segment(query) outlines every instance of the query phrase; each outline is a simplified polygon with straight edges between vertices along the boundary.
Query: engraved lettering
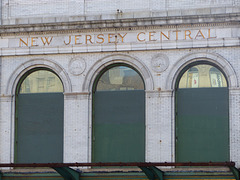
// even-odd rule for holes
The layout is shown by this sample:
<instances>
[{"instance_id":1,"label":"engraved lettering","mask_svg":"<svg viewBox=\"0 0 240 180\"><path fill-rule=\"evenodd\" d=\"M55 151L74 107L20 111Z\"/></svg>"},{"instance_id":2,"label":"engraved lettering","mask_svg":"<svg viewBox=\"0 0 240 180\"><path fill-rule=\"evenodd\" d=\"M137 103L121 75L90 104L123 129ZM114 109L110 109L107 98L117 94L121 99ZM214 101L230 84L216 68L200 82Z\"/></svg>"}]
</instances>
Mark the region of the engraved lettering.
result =
<instances>
[{"instance_id":1,"label":"engraved lettering","mask_svg":"<svg viewBox=\"0 0 240 180\"><path fill-rule=\"evenodd\" d=\"M185 30L185 40L187 39L187 35L190 39L192 39L191 35L191 31L189 30ZM188 32L188 33L187 34L187 32Z\"/></svg>"},{"instance_id":2,"label":"engraved lettering","mask_svg":"<svg viewBox=\"0 0 240 180\"><path fill-rule=\"evenodd\" d=\"M140 35L143 34L145 35L145 32L141 32L139 33L138 33L137 37L138 41L142 42L145 41L145 37L144 39L140 39Z\"/></svg>"},{"instance_id":3,"label":"engraved lettering","mask_svg":"<svg viewBox=\"0 0 240 180\"><path fill-rule=\"evenodd\" d=\"M82 44L80 41L81 35L75 35L75 45Z\"/></svg>"},{"instance_id":4,"label":"engraved lettering","mask_svg":"<svg viewBox=\"0 0 240 180\"><path fill-rule=\"evenodd\" d=\"M28 46L28 37L26 42L21 38L20 38L19 45L19 47L22 47L22 44L26 44L24 45Z\"/></svg>"},{"instance_id":5,"label":"engraved lettering","mask_svg":"<svg viewBox=\"0 0 240 180\"><path fill-rule=\"evenodd\" d=\"M195 37L196 40L197 38L198 37L202 37L204 40L205 38L201 30L200 29Z\"/></svg>"},{"instance_id":6,"label":"engraved lettering","mask_svg":"<svg viewBox=\"0 0 240 180\"><path fill-rule=\"evenodd\" d=\"M172 32L176 32L176 40L178 40L178 33L182 31L179 30L174 31Z\"/></svg>"},{"instance_id":7,"label":"engraved lettering","mask_svg":"<svg viewBox=\"0 0 240 180\"><path fill-rule=\"evenodd\" d=\"M85 39L86 37L86 44L88 44L88 40L91 44L93 44L92 40L92 36L90 35L86 35Z\"/></svg>"},{"instance_id":8,"label":"engraved lettering","mask_svg":"<svg viewBox=\"0 0 240 180\"><path fill-rule=\"evenodd\" d=\"M154 36L156 32L154 30L153 32L149 32L149 41L156 41L156 39L152 39Z\"/></svg>"},{"instance_id":9,"label":"engraved lettering","mask_svg":"<svg viewBox=\"0 0 240 180\"><path fill-rule=\"evenodd\" d=\"M42 36L37 37L37 35L33 37L25 37L19 38L19 47L24 47L49 46L54 45L55 38L61 40L62 45L90 45L97 44L99 45L105 43L124 43L129 41L134 42L132 41L139 42L157 42L162 43L162 41L174 40L177 41L180 39L183 40L191 40L206 39L217 38L216 31L215 29L190 29L176 30L178 29L172 30L166 30L160 31L154 30L145 31L141 32L139 31L135 34L137 38L134 40L130 37L134 32L129 33L127 32L114 32L106 34L87 34L67 35L62 37L54 36L44 37L46 36Z\"/></svg>"},{"instance_id":10,"label":"engraved lettering","mask_svg":"<svg viewBox=\"0 0 240 180\"><path fill-rule=\"evenodd\" d=\"M39 45L35 43L38 43L35 41L39 38L37 37L32 37L31 40L31 46L37 46Z\"/></svg>"},{"instance_id":11,"label":"engraved lettering","mask_svg":"<svg viewBox=\"0 0 240 180\"><path fill-rule=\"evenodd\" d=\"M100 41L95 41L100 44L104 43L104 35L103 34L99 34L98 33L97 38L102 41L98 42Z\"/></svg>"},{"instance_id":12,"label":"engraved lettering","mask_svg":"<svg viewBox=\"0 0 240 180\"><path fill-rule=\"evenodd\" d=\"M71 42L71 36L69 36L69 42L67 44L65 41L64 39L64 44L67 45L69 45Z\"/></svg>"},{"instance_id":13,"label":"engraved lettering","mask_svg":"<svg viewBox=\"0 0 240 180\"><path fill-rule=\"evenodd\" d=\"M108 34L108 43L116 43L116 37L115 37L115 41L110 41L112 40L110 39L114 37L114 34Z\"/></svg>"},{"instance_id":14,"label":"engraved lettering","mask_svg":"<svg viewBox=\"0 0 240 180\"><path fill-rule=\"evenodd\" d=\"M211 37L211 31L210 30L212 29L208 29L208 38L217 38L217 36L213 37Z\"/></svg>"},{"instance_id":15,"label":"engraved lettering","mask_svg":"<svg viewBox=\"0 0 240 180\"><path fill-rule=\"evenodd\" d=\"M170 31L168 31L168 36L166 35L162 32L160 33L161 37L160 35L161 42L162 40L163 35L168 41L170 38Z\"/></svg>"},{"instance_id":16,"label":"engraved lettering","mask_svg":"<svg viewBox=\"0 0 240 180\"><path fill-rule=\"evenodd\" d=\"M119 33L119 35L121 38L122 42L124 42L124 38L127 34L126 32L123 36Z\"/></svg>"},{"instance_id":17,"label":"engraved lettering","mask_svg":"<svg viewBox=\"0 0 240 180\"><path fill-rule=\"evenodd\" d=\"M51 37L50 42L48 38L50 37L45 37L45 42L44 40L41 36L41 39L44 45L44 47L47 43L49 46L52 41L53 37Z\"/></svg>"}]
</instances>

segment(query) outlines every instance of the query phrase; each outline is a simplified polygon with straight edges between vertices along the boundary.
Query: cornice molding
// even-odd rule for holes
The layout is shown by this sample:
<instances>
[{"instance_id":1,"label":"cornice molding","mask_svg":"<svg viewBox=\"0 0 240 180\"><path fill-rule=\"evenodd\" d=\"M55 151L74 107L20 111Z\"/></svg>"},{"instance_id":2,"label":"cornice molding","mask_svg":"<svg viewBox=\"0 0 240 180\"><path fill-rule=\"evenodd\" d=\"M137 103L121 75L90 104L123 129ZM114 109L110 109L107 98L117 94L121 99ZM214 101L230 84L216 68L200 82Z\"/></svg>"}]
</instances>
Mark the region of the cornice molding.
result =
<instances>
[{"instance_id":1,"label":"cornice molding","mask_svg":"<svg viewBox=\"0 0 240 180\"><path fill-rule=\"evenodd\" d=\"M165 29L170 28L193 27L202 27L225 26L238 26L240 23L240 12L235 14L226 14L202 15L180 16L155 17L145 18L135 18L123 19L105 20L85 21L63 22L34 24L4 25L0 25L0 36L9 36L39 34L63 34L68 33L89 32L93 32L116 31L126 31L126 30L130 31L142 29L155 29L160 28Z\"/></svg>"}]
</instances>

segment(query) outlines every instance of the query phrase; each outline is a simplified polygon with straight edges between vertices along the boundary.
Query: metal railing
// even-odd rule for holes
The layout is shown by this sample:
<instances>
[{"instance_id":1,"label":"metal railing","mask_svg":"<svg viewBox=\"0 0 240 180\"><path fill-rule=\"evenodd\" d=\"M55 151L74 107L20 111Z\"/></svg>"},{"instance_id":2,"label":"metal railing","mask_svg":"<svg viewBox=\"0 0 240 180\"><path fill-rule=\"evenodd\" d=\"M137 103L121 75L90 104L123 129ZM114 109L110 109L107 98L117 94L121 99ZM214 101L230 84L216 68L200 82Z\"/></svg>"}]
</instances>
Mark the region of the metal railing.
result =
<instances>
[{"instance_id":1,"label":"metal railing","mask_svg":"<svg viewBox=\"0 0 240 180\"><path fill-rule=\"evenodd\" d=\"M121 162L110 162L112 163L106 162L99 162L97 163L0 163L0 167L52 167L50 168L57 167L105 167L109 166L113 167L126 166L130 166L135 167L133 166L141 167L158 166L171 166L175 167L180 166L195 166L193 167L200 166L209 166L207 167L214 166L231 167L235 167L235 162L127 162L129 163Z\"/></svg>"},{"instance_id":2,"label":"metal railing","mask_svg":"<svg viewBox=\"0 0 240 180\"><path fill-rule=\"evenodd\" d=\"M232 172L236 180L240 180L240 170L235 167L235 162L130 162L126 163L122 162L99 162L97 163L0 163L0 168L7 167L17 168L24 167L37 167L35 168L44 167L48 167L52 168L58 172L65 180L80 180L81 172L75 170L69 167L139 167L145 174L148 178L150 180L164 180L164 172L156 167L165 167L169 166L174 167L229 167L229 168ZM2 174L0 171L0 180L1 180L1 176Z\"/></svg>"}]
</instances>

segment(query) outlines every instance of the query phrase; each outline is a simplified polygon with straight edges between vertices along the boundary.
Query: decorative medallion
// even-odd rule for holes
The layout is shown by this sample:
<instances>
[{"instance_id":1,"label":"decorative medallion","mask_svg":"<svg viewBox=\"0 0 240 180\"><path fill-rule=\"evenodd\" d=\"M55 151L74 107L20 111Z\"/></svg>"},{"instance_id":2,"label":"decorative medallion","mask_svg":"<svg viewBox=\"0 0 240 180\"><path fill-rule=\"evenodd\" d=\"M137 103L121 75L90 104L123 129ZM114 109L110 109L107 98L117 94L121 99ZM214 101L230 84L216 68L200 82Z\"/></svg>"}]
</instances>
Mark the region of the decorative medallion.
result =
<instances>
[{"instance_id":1,"label":"decorative medallion","mask_svg":"<svg viewBox=\"0 0 240 180\"><path fill-rule=\"evenodd\" d=\"M84 71L86 67L86 63L84 59L78 56L77 56L73 58L72 58L69 64L69 70L71 74L76 76L82 74Z\"/></svg>"},{"instance_id":2,"label":"decorative medallion","mask_svg":"<svg viewBox=\"0 0 240 180\"><path fill-rule=\"evenodd\" d=\"M167 56L163 54L158 54L154 56L153 57L151 61L151 64L152 68L154 71L159 73L164 71L168 68L169 64L169 60Z\"/></svg>"}]
</instances>

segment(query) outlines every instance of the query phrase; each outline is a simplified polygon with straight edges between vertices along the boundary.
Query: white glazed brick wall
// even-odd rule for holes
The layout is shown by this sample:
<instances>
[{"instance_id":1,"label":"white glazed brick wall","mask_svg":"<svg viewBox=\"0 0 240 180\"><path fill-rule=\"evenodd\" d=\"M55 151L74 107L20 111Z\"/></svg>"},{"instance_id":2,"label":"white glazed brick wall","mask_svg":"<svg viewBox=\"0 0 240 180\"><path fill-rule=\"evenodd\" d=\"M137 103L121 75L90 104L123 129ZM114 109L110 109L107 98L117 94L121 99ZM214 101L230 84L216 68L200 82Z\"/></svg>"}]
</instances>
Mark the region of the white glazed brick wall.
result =
<instances>
[{"instance_id":1,"label":"white glazed brick wall","mask_svg":"<svg viewBox=\"0 0 240 180\"><path fill-rule=\"evenodd\" d=\"M229 1L223 0L180 0L176 1L172 0L168 0L167 3L168 3L167 6L169 9L181 9L194 8L199 7L197 8L206 7L216 7L233 6L239 3L239 0L227 0Z\"/></svg>"},{"instance_id":2,"label":"white glazed brick wall","mask_svg":"<svg viewBox=\"0 0 240 180\"><path fill-rule=\"evenodd\" d=\"M22 17L26 16L31 17L51 16L52 15L73 15L74 13L79 14L83 14L83 6L84 8L83 0L76 1L68 0L53 0L49 1L45 0L38 1L30 0L32 1L16 0L3 0L2 2L3 8L4 6L3 13L3 18L16 17Z\"/></svg>"},{"instance_id":3,"label":"white glazed brick wall","mask_svg":"<svg viewBox=\"0 0 240 180\"><path fill-rule=\"evenodd\" d=\"M64 113L64 162L68 163L75 162L89 162L89 131L91 132L90 127L89 129L88 106L88 95L84 94L76 94L72 93L74 94L65 94L64 103L65 112Z\"/></svg>"},{"instance_id":4,"label":"white glazed brick wall","mask_svg":"<svg viewBox=\"0 0 240 180\"><path fill-rule=\"evenodd\" d=\"M0 81L1 83L1 78L2 72L1 74L2 68L2 59L0 57ZM1 84L0 86L0 95L1 93Z\"/></svg>"},{"instance_id":5,"label":"white glazed brick wall","mask_svg":"<svg viewBox=\"0 0 240 180\"><path fill-rule=\"evenodd\" d=\"M72 54L16 56L10 56L2 57L1 102L1 121L0 142L0 162L11 162L13 158L13 151L14 113L14 103L10 100L4 100L6 95L6 89L9 79L14 71L22 64L27 61L37 59L44 59L56 62L60 66L66 71L70 79L72 86L72 92L65 94L64 147L64 162L90 162L91 158L91 96L82 92L84 80L88 72L98 61L104 57L116 54L124 54L135 58L145 64L153 77L154 89L146 92L146 161L174 161L174 111L173 96L174 92L170 89L166 89L166 81L173 81L167 77L175 65L180 59L190 53L197 53L201 52L218 54L227 60L233 68L238 78L240 77L240 63L238 60L240 56L240 52L238 47L227 47L223 48L204 48L171 50L139 51L99 53L85 53L72 55ZM240 157L238 151L240 147L240 143L239 139L240 135L240 121L239 110L240 106L239 101L240 89L230 90L230 133L231 160L237 162L237 166L240 167ZM169 67L163 73L157 73L152 70L151 65L151 58L159 53L167 55L169 59ZM79 56L86 60L86 68L82 75L76 76L71 75L68 68L68 64L74 56Z\"/></svg>"},{"instance_id":6,"label":"white glazed brick wall","mask_svg":"<svg viewBox=\"0 0 240 180\"><path fill-rule=\"evenodd\" d=\"M240 138L239 140L240 134L240 111L239 113L240 105L240 89L232 89L230 93L230 101L229 99L230 105L230 116L232 120L229 125L230 131L230 143L231 149L230 153L231 161L235 161L236 158L237 160L237 166L240 167L240 154L238 153L240 148Z\"/></svg>"},{"instance_id":7,"label":"white glazed brick wall","mask_svg":"<svg viewBox=\"0 0 240 180\"><path fill-rule=\"evenodd\" d=\"M172 145L172 136L171 129L172 131L171 110L171 96L172 92L151 91L146 93L146 162L173 162L174 152L174 145Z\"/></svg>"},{"instance_id":8,"label":"white glazed brick wall","mask_svg":"<svg viewBox=\"0 0 240 180\"><path fill-rule=\"evenodd\" d=\"M13 133L11 129L12 123L12 98L11 96L7 96L3 97L0 96L0 133L1 131L0 140L0 162L3 163L9 163L11 159L12 155L12 151L14 149L10 146L12 146L12 137Z\"/></svg>"},{"instance_id":9,"label":"white glazed brick wall","mask_svg":"<svg viewBox=\"0 0 240 180\"><path fill-rule=\"evenodd\" d=\"M151 11L161 11L177 9L193 9L200 8L219 7L236 6L240 4L238 0L227 0L229 1L221 0L177 0L179 1L171 0L166 0L162 1L156 0L101 0L92 1L94 0L50 0L52 1L42 0L37 1L35 0L27 0L29 1L21 0L2 0L3 12L3 19L12 18L35 17L42 17L65 16L77 16L81 15L104 14L110 14L117 13L117 9L121 10L124 13L135 11L140 11L144 12Z\"/></svg>"}]
</instances>

